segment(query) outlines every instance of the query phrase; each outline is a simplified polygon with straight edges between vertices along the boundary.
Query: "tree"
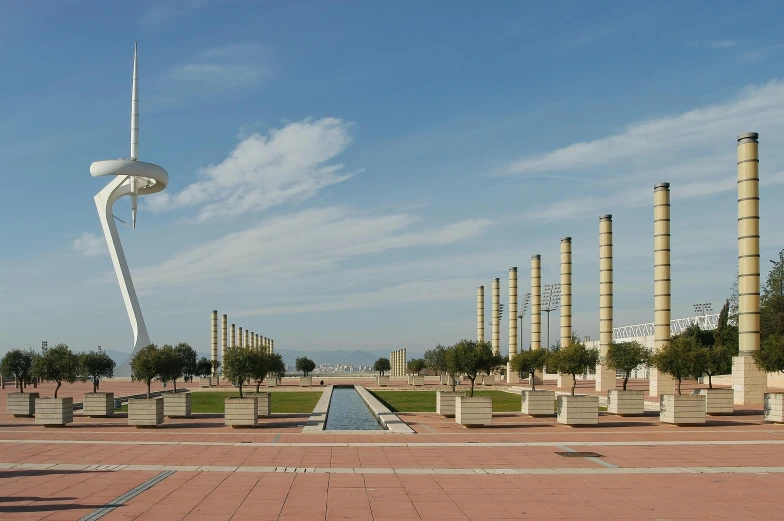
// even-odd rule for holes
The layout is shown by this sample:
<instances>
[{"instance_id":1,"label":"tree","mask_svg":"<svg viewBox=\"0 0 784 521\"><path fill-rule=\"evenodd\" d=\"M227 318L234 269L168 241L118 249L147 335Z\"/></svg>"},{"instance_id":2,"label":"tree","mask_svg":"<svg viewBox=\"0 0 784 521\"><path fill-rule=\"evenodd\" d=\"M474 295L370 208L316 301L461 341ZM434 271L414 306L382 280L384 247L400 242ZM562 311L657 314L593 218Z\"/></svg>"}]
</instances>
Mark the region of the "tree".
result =
<instances>
[{"instance_id":1,"label":"tree","mask_svg":"<svg viewBox=\"0 0 784 521\"><path fill-rule=\"evenodd\" d=\"M380 376L384 376L384 372L391 370L391 365L389 359L385 358L380 358L375 361L373 368L374 371L379 372Z\"/></svg>"},{"instance_id":2,"label":"tree","mask_svg":"<svg viewBox=\"0 0 784 521\"><path fill-rule=\"evenodd\" d=\"M570 345L559 349L550 356L548 362L548 367L554 368L557 372L571 375L573 380L571 394L573 397L575 395L576 383L576 375L583 374L595 367L599 359L599 353L597 349L586 347L584 343L573 339Z\"/></svg>"},{"instance_id":3,"label":"tree","mask_svg":"<svg viewBox=\"0 0 784 521\"><path fill-rule=\"evenodd\" d=\"M133 377L138 380L145 382L147 386L147 398L149 399L151 395L151 383L155 378L159 377L160 371L160 351L155 344L150 344L138 350L134 355L130 363Z\"/></svg>"},{"instance_id":4,"label":"tree","mask_svg":"<svg viewBox=\"0 0 784 521\"><path fill-rule=\"evenodd\" d=\"M66 344L59 344L54 347L48 349L43 355L35 355L33 361L32 372L34 376L44 380L53 381L57 384L54 393L55 399L63 382L73 383L79 378L80 360L79 356L73 353Z\"/></svg>"},{"instance_id":5,"label":"tree","mask_svg":"<svg viewBox=\"0 0 784 521\"><path fill-rule=\"evenodd\" d=\"M681 390L682 379L701 374L705 366L704 353L696 337L692 335L681 334L673 337L670 343L659 349L651 358L651 365L663 372L670 375L678 380L677 394L682 395Z\"/></svg>"},{"instance_id":6,"label":"tree","mask_svg":"<svg viewBox=\"0 0 784 521\"><path fill-rule=\"evenodd\" d=\"M112 378L116 364L107 353L91 351L80 355L80 377L86 380L91 380L93 384L93 393L97 393L100 378Z\"/></svg>"},{"instance_id":7,"label":"tree","mask_svg":"<svg viewBox=\"0 0 784 521\"><path fill-rule=\"evenodd\" d=\"M455 346L449 346L444 349L445 372L452 378L452 392L455 392L458 377L461 372L461 366L457 351Z\"/></svg>"},{"instance_id":8,"label":"tree","mask_svg":"<svg viewBox=\"0 0 784 521\"><path fill-rule=\"evenodd\" d=\"M765 372L780 372L784 371L784 336L774 335L766 338L761 345L761 349L754 354L754 359L757 366Z\"/></svg>"},{"instance_id":9,"label":"tree","mask_svg":"<svg viewBox=\"0 0 784 521\"><path fill-rule=\"evenodd\" d=\"M181 374L184 381L192 381L193 376L198 372L197 352L187 343L181 342L174 348L181 360L182 366Z\"/></svg>"},{"instance_id":10,"label":"tree","mask_svg":"<svg viewBox=\"0 0 784 521\"><path fill-rule=\"evenodd\" d=\"M511 361L511 369L519 374L520 378L529 378L531 383L531 390L535 392L535 372L543 370L547 362L549 355L549 351L545 349L530 350L524 351L514 356Z\"/></svg>"},{"instance_id":11,"label":"tree","mask_svg":"<svg viewBox=\"0 0 784 521\"><path fill-rule=\"evenodd\" d=\"M31 350L12 349L5 354L0 362L0 371L3 375L14 376L16 382L18 383L21 393L23 393L25 384L30 378L32 371L33 359L34 355Z\"/></svg>"},{"instance_id":12,"label":"tree","mask_svg":"<svg viewBox=\"0 0 784 521\"><path fill-rule=\"evenodd\" d=\"M212 372L212 364L211 360L206 357L201 357L197 363L196 373L202 378L210 377Z\"/></svg>"},{"instance_id":13,"label":"tree","mask_svg":"<svg viewBox=\"0 0 784 521\"><path fill-rule=\"evenodd\" d=\"M622 390L627 390L628 381L633 370L640 366L648 363L650 359L650 350L635 340L627 342L612 342L608 348L607 355L605 361L608 368L615 370L621 370L624 374L623 385Z\"/></svg>"},{"instance_id":14,"label":"tree","mask_svg":"<svg viewBox=\"0 0 784 521\"><path fill-rule=\"evenodd\" d=\"M182 376L183 370L183 363L182 359L177 351L173 346L166 344L160 348L158 355L159 359L159 371L158 376L162 382L166 382L171 381L173 385L173 390L176 395L176 380Z\"/></svg>"},{"instance_id":15,"label":"tree","mask_svg":"<svg viewBox=\"0 0 784 521\"><path fill-rule=\"evenodd\" d=\"M302 371L304 376L307 377L309 373L315 369L316 365L312 360L306 357L301 357L296 359L295 366L297 371Z\"/></svg>"},{"instance_id":16,"label":"tree","mask_svg":"<svg viewBox=\"0 0 784 521\"><path fill-rule=\"evenodd\" d=\"M713 332L716 346L726 348L731 356L739 354L739 336L737 324L737 319L733 324L731 320L731 305L728 298L720 311L718 320L717 327Z\"/></svg>"},{"instance_id":17,"label":"tree","mask_svg":"<svg viewBox=\"0 0 784 521\"><path fill-rule=\"evenodd\" d=\"M407 365L408 369L417 375L424 369L426 365L424 359L410 359Z\"/></svg>"},{"instance_id":18,"label":"tree","mask_svg":"<svg viewBox=\"0 0 784 521\"><path fill-rule=\"evenodd\" d=\"M210 364L211 370L211 375L215 377L218 373L218 368L221 367L221 362L217 360L211 360Z\"/></svg>"},{"instance_id":19,"label":"tree","mask_svg":"<svg viewBox=\"0 0 784 521\"><path fill-rule=\"evenodd\" d=\"M446 372L446 348L439 343L435 348L425 351L424 356L424 361L427 367L437 374L440 372Z\"/></svg>"},{"instance_id":20,"label":"tree","mask_svg":"<svg viewBox=\"0 0 784 521\"><path fill-rule=\"evenodd\" d=\"M760 303L760 334L763 341L769 336L784 336L784 250L779 251L779 259L770 261L773 265L768 274L765 284L762 289Z\"/></svg>"},{"instance_id":21,"label":"tree","mask_svg":"<svg viewBox=\"0 0 784 521\"><path fill-rule=\"evenodd\" d=\"M476 376L483 371L490 372L494 358L490 342L480 342L472 340L460 340L454 347L459 367L464 372L471 382L470 397L474 397L474 388Z\"/></svg>"},{"instance_id":22,"label":"tree","mask_svg":"<svg viewBox=\"0 0 784 521\"><path fill-rule=\"evenodd\" d=\"M273 375L277 378L284 378L286 371L286 366L282 356L280 353L267 354L268 358L268 374Z\"/></svg>"},{"instance_id":23,"label":"tree","mask_svg":"<svg viewBox=\"0 0 784 521\"><path fill-rule=\"evenodd\" d=\"M251 368L251 379L255 381L256 385L256 393L258 393L261 384L266 377L269 371L269 357L263 350L257 349L252 349L248 355Z\"/></svg>"},{"instance_id":24,"label":"tree","mask_svg":"<svg viewBox=\"0 0 784 521\"><path fill-rule=\"evenodd\" d=\"M250 381L253 376L253 362L251 358L253 350L240 346L232 346L227 348L224 354L223 367L223 377L239 388L240 399L244 396L242 388L243 384Z\"/></svg>"}]
</instances>

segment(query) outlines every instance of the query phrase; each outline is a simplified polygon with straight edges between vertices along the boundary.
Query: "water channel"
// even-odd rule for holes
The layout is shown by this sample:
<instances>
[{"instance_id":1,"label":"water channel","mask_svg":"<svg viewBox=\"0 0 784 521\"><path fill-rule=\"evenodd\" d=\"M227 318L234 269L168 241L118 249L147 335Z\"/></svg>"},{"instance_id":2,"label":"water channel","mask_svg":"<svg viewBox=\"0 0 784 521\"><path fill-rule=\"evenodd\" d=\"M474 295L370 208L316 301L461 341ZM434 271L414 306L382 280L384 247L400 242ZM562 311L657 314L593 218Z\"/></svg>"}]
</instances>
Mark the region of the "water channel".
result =
<instances>
[{"instance_id":1,"label":"water channel","mask_svg":"<svg viewBox=\"0 0 784 521\"><path fill-rule=\"evenodd\" d=\"M333 389L328 411L325 430L383 430L383 428L379 423L364 401L353 387L347 388L341 388L337 387Z\"/></svg>"}]
</instances>

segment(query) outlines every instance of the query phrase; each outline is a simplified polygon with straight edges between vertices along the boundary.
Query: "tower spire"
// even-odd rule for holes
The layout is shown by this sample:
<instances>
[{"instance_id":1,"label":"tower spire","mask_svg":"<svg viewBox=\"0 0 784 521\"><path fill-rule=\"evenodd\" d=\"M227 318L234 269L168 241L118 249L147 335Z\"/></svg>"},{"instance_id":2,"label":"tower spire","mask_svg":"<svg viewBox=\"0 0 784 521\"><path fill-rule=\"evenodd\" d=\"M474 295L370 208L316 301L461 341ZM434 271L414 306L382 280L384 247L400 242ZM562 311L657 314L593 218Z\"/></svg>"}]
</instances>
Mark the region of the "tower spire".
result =
<instances>
[{"instance_id":1,"label":"tower spire","mask_svg":"<svg viewBox=\"0 0 784 521\"><path fill-rule=\"evenodd\" d=\"M133 71L132 88L131 129L131 139L130 154L132 162L138 160L139 124L138 95L138 77L137 54L137 42L134 42L134 49ZM134 230L137 218L138 194L138 180L136 176L130 176L131 197L132 201L131 209L132 217L132 227Z\"/></svg>"}]
</instances>

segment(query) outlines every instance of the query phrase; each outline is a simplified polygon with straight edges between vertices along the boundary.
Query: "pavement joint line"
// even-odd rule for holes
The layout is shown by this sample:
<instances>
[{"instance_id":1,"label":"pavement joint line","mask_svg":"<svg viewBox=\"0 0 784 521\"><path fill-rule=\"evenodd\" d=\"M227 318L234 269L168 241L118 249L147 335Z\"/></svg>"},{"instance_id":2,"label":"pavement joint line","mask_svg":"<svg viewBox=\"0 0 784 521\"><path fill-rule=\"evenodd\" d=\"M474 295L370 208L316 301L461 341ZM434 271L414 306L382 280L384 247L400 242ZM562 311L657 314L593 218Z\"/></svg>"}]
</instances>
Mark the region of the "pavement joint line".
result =
<instances>
[{"instance_id":1,"label":"pavement joint line","mask_svg":"<svg viewBox=\"0 0 784 521\"><path fill-rule=\"evenodd\" d=\"M272 443L275 444L277 444L282 435L280 434L276 434L273 439Z\"/></svg>"},{"instance_id":2,"label":"pavement joint line","mask_svg":"<svg viewBox=\"0 0 784 521\"><path fill-rule=\"evenodd\" d=\"M431 433L435 433L435 432L429 425L419 422L421 423L417 423L417 425L420 425L426 429Z\"/></svg>"},{"instance_id":3,"label":"pavement joint line","mask_svg":"<svg viewBox=\"0 0 784 521\"><path fill-rule=\"evenodd\" d=\"M168 477L175 473L172 471L165 471L151 478L111 501L104 506L97 509L81 518L79 521L96 521L108 514L143 492L151 488Z\"/></svg>"}]
</instances>

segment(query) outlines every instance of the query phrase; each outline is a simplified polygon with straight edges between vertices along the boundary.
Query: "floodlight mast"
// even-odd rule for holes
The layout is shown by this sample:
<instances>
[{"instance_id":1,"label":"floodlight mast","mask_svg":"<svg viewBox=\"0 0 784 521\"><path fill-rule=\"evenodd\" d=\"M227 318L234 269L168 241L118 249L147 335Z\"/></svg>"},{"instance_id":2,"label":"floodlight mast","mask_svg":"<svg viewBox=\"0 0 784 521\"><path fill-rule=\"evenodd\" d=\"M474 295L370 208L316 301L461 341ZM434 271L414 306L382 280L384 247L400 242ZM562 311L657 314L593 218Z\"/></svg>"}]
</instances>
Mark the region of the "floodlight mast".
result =
<instances>
[{"instance_id":1,"label":"floodlight mast","mask_svg":"<svg viewBox=\"0 0 784 521\"><path fill-rule=\"evenodd\" d=\"M550 349L550 313L559 307L561 295L561 283L544 284L542 295L542 304L541 311L546 312L547 314L547 349Z\"/></svg>"},{"instance_id":2,"label":"floodlight mast","mask_svg":"<svg viewBox=\"0 0 784 521\"><path fill-rule=\"evenodd\" d=\"M531 293L527 291L522 297L520 312L517 317L520 321L520 353L523 349L523 319L529 305L531 297Z\"/></svg>"}]
</instances>

